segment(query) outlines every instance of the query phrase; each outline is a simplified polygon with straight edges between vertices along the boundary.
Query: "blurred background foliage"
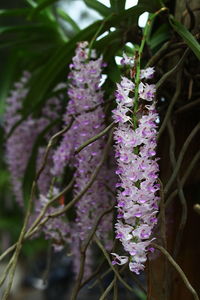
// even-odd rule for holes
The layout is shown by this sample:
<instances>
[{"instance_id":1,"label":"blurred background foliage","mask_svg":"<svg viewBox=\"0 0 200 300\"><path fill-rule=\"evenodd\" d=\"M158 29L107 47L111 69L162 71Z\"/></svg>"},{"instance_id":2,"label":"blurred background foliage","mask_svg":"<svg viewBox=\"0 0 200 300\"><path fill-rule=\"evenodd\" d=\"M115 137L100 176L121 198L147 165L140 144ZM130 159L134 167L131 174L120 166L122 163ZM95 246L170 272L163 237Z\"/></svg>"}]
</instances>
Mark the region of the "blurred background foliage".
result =
<instances>
[{"instance_id":1,"label":"blurred background foliage","mask_svg":"<svg viewBox=\"0 0 200 300\"><path fill-rule=\"evenodd\" d=\"M154 12L161 7L161 2L156 0L150 2L145 0L135 1L116 1L78 0L59 1L53 0L34 1L32 0L1 2L0 19L0 40L1 58L0 63L1 71L0 102L0 119L2 124L6 101L13 83L18 80L23 70L29 70L32 75L30 83L30 90L27 97L24 101L21 121L16 124L13 129L30 115L38 114L46 101L53 92L56 85L66 80L68 69L77 42L85 40L93 41L93 45L103 56L108 65L105 71L107 75L104 85L105 92L107 96L114 92L115 83L120 79L120 72L117 57L121 56L124 49L133 55L133 47L139 43L142 35L142 29L138 25L139 17L143 14L142 26L144 26L149 12ZM22 224L21 211L13 200L9 177L4 158L4 141L5 137L1 125L1 174L0 178L1 192L1 215L0 228L9 232L13 241L17 238ZM153 52L170 37L170 28L169 23L163 22L163 26L154 25L149 42L151 48ZM34 164L36 159L32 154L25 178L26 180L24 186L28 193L35 174ZM37 140L33 153L40 144L41 136ZM33 247L26 246L25 250L34 252ZM161 17L166 19L165 15Z\"/></svg>"}]
</instances>

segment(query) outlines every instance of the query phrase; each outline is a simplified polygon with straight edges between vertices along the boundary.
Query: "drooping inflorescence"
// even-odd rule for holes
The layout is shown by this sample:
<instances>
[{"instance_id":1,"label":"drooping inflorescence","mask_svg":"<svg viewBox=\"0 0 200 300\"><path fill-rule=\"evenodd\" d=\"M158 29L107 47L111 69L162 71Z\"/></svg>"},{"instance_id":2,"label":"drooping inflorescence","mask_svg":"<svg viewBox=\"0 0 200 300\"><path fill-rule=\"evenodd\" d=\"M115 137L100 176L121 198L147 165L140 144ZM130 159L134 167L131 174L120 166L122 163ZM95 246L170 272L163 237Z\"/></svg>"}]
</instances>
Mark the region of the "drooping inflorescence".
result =
<instances>
[{"instance_id":1,"label":"drooping inflorescence","mask_svg":"<svg viewBox=\"0 0 200 300\"><path fill-rule=\"evenodd\" d=\"M57 97L52 97L47 101L38 118L34 118L30 115L23 121L17 125L10 137L7 138L6 145L6 160L11 176L13 190L17 201L20 206L23 206L23 198L22 185L23 179L29 159L31 155L34 144L38 136L51 122L57 118L60 112L60 104ZM15 82L14 88L7 99L7 106L6 108L4 125L5 131L8 134L15 124L20 121L22 117L21 112L23 106L23 102L28 92L28 84L31 74L25 71L22 76L19 82ZM50 157L44 171L41 175L38 182L39 191L45 194L47 193L51 179L50 169L52 166L52 160ZM39 169L45 149L42 145L38 148L37 167ZM52 130L44 136L47 140L53 131Z\"/></svg>"},{"instance_id":2,"label":"drooping inflorescence","mask_svg":"<svg viewBox=\"0 0 200 300\"><path fill-rule=\"evenodd\" d=\"M126 77L122 77L120 84L117 84L116 99L117 107L113 112L113 117L118 126L114 133L114 137L116 144L115 148L118 167L116 172L120 180L117 186L118 190L117 195L117 206L118 210L117 221L115 225L116 231L116 238L120 240L125 251L125 255L121 256L115 253L112 253L114 257L113 264L124 264L129 262L129 269L137 274L144 269L144 264L146 261L148 251L154 251L150 246L152 239L152 232L154 227L157 222L158 202L159 198L156 193L159 189L158 178L158 167L156 155L156 139L157 133L156 126L156 121L158 117L153 100L155 96L155 85L146 83L146 80L153 78L154 68L148 68L140 71L140 82L138 87L139 99L139 104L135 103L135 83L130 79ZM128 64L133 68L133 63L126 56L121 63ZM136 112L134 109L136 104L138 108Z\"/></svg>"},{"instance_id":3,"label":"drooping inflorescence","mask_svg":"<svg viewBox=\"0 0 200 300\"><path fill-rule=\"evenodd\" d=\"M75 168L75 173L74 175L75 181L73 194L76 196L83 190L88 183L95 168L100 161L102 156L102 152L105 144L103 137L84 148L77 154L75 154L76 149L86 141L101 132L105 127L105 117L102 106L103 102L103 93L100 86L103 64L102 57L98 58L94 50L90 52L87 41L78 44L75 55L72 60L70 67L68 91L69 100L64 118L65 125L70 123L72 117L73 121L71 128L64 134L60 144L54 154L54 166L52 170L53 175L59 176L64 173L64 168L68 165ZM111 206L113 200L106 186L108 173L105 164L100 171L96 179L86 193L82 196L80 201L76 205L76 216L75 221L71 226L71 233L72 239L71 247L74 254L80 252L80 248L83 240L87 238L95 223L98 216ZM108 247L109 241L108 237L112 228L112 214L104 217L100 225L97 233L101 238L105 240ZM78 272L80 260L80 255L75 254L75 272ZM87 274L87 265L90 266L90 259L86 254L86 265L85 274Z\"/></svg>"}]
</instances>

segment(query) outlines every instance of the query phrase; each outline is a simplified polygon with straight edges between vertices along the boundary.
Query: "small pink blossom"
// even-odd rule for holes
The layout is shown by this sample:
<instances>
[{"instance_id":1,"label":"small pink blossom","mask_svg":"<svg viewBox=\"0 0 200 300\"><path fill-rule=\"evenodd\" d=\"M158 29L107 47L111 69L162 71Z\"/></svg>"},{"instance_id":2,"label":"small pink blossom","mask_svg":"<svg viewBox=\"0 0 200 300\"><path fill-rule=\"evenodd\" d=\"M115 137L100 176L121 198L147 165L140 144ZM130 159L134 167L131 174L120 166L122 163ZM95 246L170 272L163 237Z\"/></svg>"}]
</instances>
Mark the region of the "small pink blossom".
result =
<instances>
[{"instance_id":1,"label":"small pink blossom","mask_svg":"<svg viewBox=\"0 0 200 300\"><path fill-rule=\"evenodd\" d=\"M139 94L140 98L141 98L148 101L152 101L154 99L156 90L155 87L155 85L153 84L150 85L146 83L147 84L141 84L140 82Z\"/></svg>"},{"instance_id":2,"label":"small pink blossom","mask_svg":"<svg viewBox=\"0 0 200 300\"><path fill-rule=\"evenodd\" d=\"M157 220L156 216L158 211L158 207L157 203L159 198L156 194L159 189L159 186L156 181L158 177L158 167L156 155L156 144L157 126L155 122L157 115L154 103L147 107L148 111L138 118L137 128L134 130L131 118L131 107L134 106L134 91L135 85L127 77L122 77L121 82L117 86L116 97L117 107L113 112L113 117L118 125L114 132L116 156L118 166L117 173L121 182L117 184L119 188L117 195L118 220L115 225L116 233L116 238L120 240L126 253L128 253L128 258L122 259L114 253L115 257L114 263L121 265L129 260L129 269L137 274L144 269L144 263L146 262L148 250L150 245L152 232ZM146 83L140 82L139 87L139 97L144 100L149 101L153 101L155 94L155 85L150 85ZM142 71L141 75L141 79L148 79L152 77L154 70L153 68L148 68Z\"/></svg>"},{"instance_id":3,"label":"small pink blossom","mask_svg":"<svg viewBox=\"0 0 200 300\"><path fill-rule=\"evenodd\" d=\"M140 77L142 79L151 79L153 77L154 73L155 72L154 67L149 67L145 69L143 69L141 70Z\"/></svg>"},{"instance_id":4,"label":"small pink blossom","mask_svg":"<svg viewBox=\"0 0 200 300\"><path fill-rule=\"evenodd\" d=\"M121 64L124 65L128 65L133 67L134 65L134 58L132 57L127 56L124 52L123 57L121 60Z\"/></svg>"}]
</instances>

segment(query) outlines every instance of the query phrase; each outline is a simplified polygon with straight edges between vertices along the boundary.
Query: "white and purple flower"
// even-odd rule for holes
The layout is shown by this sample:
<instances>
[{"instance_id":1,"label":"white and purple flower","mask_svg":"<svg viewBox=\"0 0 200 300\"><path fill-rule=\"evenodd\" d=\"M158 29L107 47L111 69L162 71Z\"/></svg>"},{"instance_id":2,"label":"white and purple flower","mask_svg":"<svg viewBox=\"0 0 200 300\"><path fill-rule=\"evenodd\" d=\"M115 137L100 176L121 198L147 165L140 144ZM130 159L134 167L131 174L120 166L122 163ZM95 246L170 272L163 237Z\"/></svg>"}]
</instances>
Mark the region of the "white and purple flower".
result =
<instances>
[{"instance_id":1,"label":"white and purple flower","mask_svg":"<svg viewBox=\"0 0 200 300\"><path fill-rule=\"evenodd\" d=\"M125 77L122 77L121 83L117 85L116 97L117 107L113 112L113 117L118 126L114 133L116 156L118 167L117 171L120 181L117 185L118 189L117 200L118 216L118 220L115 226L116 230L116 238L120 240L127 255L121 256L112 253L115 257L113 263L121 265L129 262L129 269L137 274L144 269L144 264L146 261L149 246L152 240L152 232L154 227L157 222L158 202L159 198L156 194L159 189L159 184L157 184L158 174L158 168L157 159L155 158L157 145L156 140L157 133L155 120L157 119L158 115L155 109L155 103L144 106L142 113L136 113L137 123L137 128L134 129L132 112L134 107L134 92L135 84ZM144 82L140 82L139 87L139 102L152 101L155 96L155 85ZM152 78L154 71L153 67L141 70L140 79L148 79Z\"/></svg>"}]
</instances>

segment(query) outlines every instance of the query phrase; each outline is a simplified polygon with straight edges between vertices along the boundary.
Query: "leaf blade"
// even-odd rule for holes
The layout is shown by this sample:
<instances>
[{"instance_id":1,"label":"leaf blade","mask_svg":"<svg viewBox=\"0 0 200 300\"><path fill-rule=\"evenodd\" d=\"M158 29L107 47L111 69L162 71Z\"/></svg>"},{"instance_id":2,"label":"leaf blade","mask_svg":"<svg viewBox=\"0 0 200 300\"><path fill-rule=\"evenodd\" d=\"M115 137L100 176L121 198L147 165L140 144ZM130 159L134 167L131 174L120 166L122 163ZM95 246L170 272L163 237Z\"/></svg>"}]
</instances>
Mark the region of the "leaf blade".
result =
<instances>
[{"instance_id":1,"label":"leaf blade","mask_svg":"<svg viewBox=\"0 0 200 300\"><path fill-rule=\"evenodd\" d=\"M109 15L111 12L110 8L109 8L103 4L96 0L84 0L85 4L89 7L93 9L99 13L101 15L105 17Z\"/></svg>"},{"instance_id":2,"label":"leaf blade","mask_svg":"<svg viewBox=\"0 0 200 300\"><path fill-rule=\"evenodd\" d=\"M173 16L171 15L169 20L171 25L173 28L181 37L186 43L189 47L194 53L199 60L200 60L200 45L193 35L189 32L185 26L176 20L175 20Z\"/></svg>"},{"instance_id":3,"label":"leaf blade","mask_svg":"<svg viewBox=\"0 0 200 300\"><path fill-rule=\"evenodd\" d=\"M70 24L75 31L75 32L79 32L80 30L80 29L76 22L65 12L61 9L59 8L57 8L58 15L64 20Z\"/></svg>"},{"instance_id":4,"label":"leaf blade","mask_svg":"<svg viewBox=\"0 0 200 300\"><path fill-rule=\"evenodd\" d=\"M32 18L38 14L38 13L46 8L51 5L58 1L59 0L43 0L42 2L37 5L37 6L33 8L31 14L30 13L29 17Z\"/></svg>"},{"instance_id":5,"label":"leaf blade","mask_svg":"<svg viewBox=\"0 0 200 300\"><path fill-rule=\"evenodd\" d=\"M26 15L31 12L30 8L23 8L21 9L0 9L0 16L19 16Z\"/></svg>"}]
</instances>

